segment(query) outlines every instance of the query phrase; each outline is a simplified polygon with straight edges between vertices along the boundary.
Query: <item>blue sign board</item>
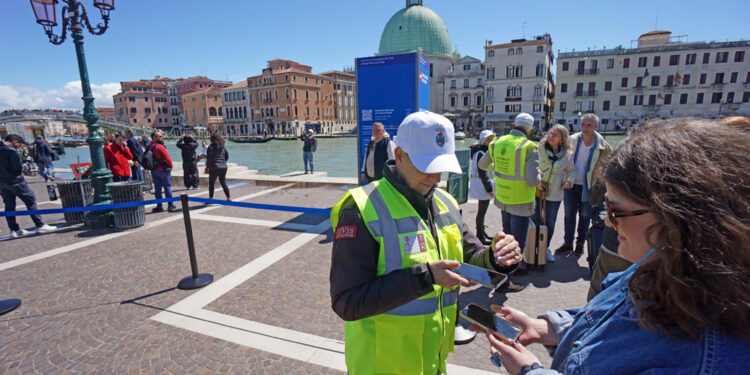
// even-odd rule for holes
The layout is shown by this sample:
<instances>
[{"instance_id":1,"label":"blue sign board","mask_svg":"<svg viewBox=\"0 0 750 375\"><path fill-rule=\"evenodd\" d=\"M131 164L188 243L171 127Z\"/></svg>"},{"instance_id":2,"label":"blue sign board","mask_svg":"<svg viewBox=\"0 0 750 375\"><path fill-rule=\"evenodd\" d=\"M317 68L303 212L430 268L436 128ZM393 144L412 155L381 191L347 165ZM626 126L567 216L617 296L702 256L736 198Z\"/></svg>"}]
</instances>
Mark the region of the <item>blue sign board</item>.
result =
<instances>
[{"instance_id":1,"label":"blue sign board","mask_svg":"<svg viewBox=\"0 0 750 375\"><path fill-rule=\"evenodd\" d=\"M401 54L369 57L356 59L358 114L358 161L357 171L361 170L366 150L372 136L372 123L381 122L392 139L397 135L398 127L406 116L416 111L429 109L429 64L423 56L417 53Z\"/></svg>"}]
</instances>

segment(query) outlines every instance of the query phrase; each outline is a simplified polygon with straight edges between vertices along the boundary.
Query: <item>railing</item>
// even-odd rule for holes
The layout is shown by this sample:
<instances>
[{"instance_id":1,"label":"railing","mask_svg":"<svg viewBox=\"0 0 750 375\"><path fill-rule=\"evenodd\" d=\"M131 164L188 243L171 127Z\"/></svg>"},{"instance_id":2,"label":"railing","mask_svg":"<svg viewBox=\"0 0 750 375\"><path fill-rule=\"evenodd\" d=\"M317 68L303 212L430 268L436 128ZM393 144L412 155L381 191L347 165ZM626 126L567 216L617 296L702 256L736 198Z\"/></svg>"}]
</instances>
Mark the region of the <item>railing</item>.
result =
<instances>
[{"instance_id":1,"label":"railing","mask_svg":"<svg viewBox=\"0 0 750 375\"><path fill-rule=\"evenodd\" d=\"M542 95L534 95L533 97L533 101L536 102L540 102L544 101L544 96Z\"/></svg>"},{"instance_id":2,"label":"railing","mask_svg":"<svg viewBox=\"0 0 750 375\"><path fill-rule=\"evenodd\" d=\"M575 97L593 97L598 95L598 91L594 90L583 90L581 91L575 91Z\"/></svg>"},{"instance_id":3,"label":"railing","mask_svg":"<svg viewBox=\"0 0 750 375\"><path fill-rule=\"evenodd\" d=\"M740 105L740 103L727 103L726 105L725 103L725 108L728 109L732 109L734 110L739 109Z\"/></svg>"},{"instance_id":4,"label":"railing","mask_svg":"<svg viewBox=\"0 0 750 375\"><path fill-rule=\"evenodd\" d=\"M644 90L644 86L636 86L632 88L635 90L633 91L638 92L643 92Z\"/></svg>"},{"instance_id":5,"label":"railing","mask_svg":"<svg viewBox=\"0 0 750 375\"><path fill-rule=\"evenodd\" d=\"M661 105L644 105L645 110L648 111L658 111L661 107Z\"/></svg>"},{"instance_id":6,"label":"railing","mask_svg":"<svg viewBox=\"0 0 750 375\"><path fill-rule=\"evenodd\" d=\"M674 90L676 86L677 85L665 85L664 87L666 91L674 91Z\"/></svg>"},{"instance_id":7,"label":"railing","mask_svg":"<svg viewBox=\"0 0 750 375\"><path fill-rule=\"evenodd\" d=\"M576 69L576 75L594 75L599 73L599 69L597 68L593 68L591 69Z\"/></svg>"},{"instance_id":8,"label":"railing","mask_svg":"<svg viewBox=\"0 0 750 375\"><path fill-rule=\"evenodd\" d=\"M712 86L713 89L716 90L722 90L724 87L724 83L714 83Z\"/></svg>"}]
</instances>

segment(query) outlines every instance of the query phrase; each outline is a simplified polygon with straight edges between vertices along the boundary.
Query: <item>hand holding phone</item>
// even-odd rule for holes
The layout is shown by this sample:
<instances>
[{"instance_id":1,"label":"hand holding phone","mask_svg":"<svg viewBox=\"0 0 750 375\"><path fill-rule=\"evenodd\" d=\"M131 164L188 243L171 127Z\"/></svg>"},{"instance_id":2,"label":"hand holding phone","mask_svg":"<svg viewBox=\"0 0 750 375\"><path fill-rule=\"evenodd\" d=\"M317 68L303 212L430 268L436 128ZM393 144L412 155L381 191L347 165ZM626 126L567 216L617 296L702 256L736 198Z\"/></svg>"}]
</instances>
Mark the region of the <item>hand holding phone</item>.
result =
<instances>
[{"instance_id":1,"label":"hand holding phone","mask_svg":"<svg viewBox=\"0 0 750 375\"><path fill-rule=\"evenodd\" d=\"M510 266L517 263L522 259L520 246L512 235L507 235L502 232L499 232L494 236L491 249L497 263L506 266Z\"/></svg>"},{"instance_id":2,"label":"hand holding phone","mask_svg":"<svg viewBox=\"0 0 750 375\"><path fill-rule=\"evenodd\" d=\"M504 284L508 276L494 271L464 263L460 263L460 267L452 271L473 282L494 290L501 285Z\"/></svg>"},{"instance_id":3,"label":"hand holding phone","mask_svg":"<svg viewBox=\"0 0 750 375\"><path fill-rule=\"evenodd\" d=\"M499 315L488 310L478 305L471 303L466 306L460 313L461 317L487 331L491 332L497 337L510 345L514 343L522 333L522 328L511 323L506 320Z\"/></svg>"}]
</instances>

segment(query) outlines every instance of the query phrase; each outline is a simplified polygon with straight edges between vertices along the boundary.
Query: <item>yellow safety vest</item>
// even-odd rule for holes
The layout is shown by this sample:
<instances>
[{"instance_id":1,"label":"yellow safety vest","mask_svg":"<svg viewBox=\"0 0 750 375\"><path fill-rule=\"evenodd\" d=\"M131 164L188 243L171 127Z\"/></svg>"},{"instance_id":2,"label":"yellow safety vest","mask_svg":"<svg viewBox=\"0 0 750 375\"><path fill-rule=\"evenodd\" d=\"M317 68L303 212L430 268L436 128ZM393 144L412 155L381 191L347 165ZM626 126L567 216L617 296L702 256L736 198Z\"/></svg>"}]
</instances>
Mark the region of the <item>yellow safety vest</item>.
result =
<instances>
[{"instance_id":1,"label":"yellow safety vest","mask_svg":"<svg viewBox=\"0 0 750 375\"><path fill-rule=\"evenodd\" d=\"M495 195L496 199L504 204L522 204L529 203L534 201L536 187L527 185L524 178L525 174L526 156L537 145L523 136L508 134L498 138L490 144L489 151L491 157L494 163L495 187Z\"/></svg>"},{"instance_id":2,"label":"yellow safety vest","mask_svg":"<svg viewBox=\"0 0 750 375\"><path fill-rule=\"evenodd\" d=\"M345 355L348 372L353 375L370 374L436 374L438 370L446 374L446 357L453 347L458 287L449 290L435 284L433 292L384 313L355 321L345 321ZM433 197L440 211L435 220L439 247L435 242L429 227L406 199L385 178L351 190L332 208L331 223L335 232L341 210L349 202L354 201L369 232L379 245L377 276L382 276L399 269L442 259L463 261L462 236L462 224L457 202L445 191L436 188Z\"/></svg>"}]
</instances>

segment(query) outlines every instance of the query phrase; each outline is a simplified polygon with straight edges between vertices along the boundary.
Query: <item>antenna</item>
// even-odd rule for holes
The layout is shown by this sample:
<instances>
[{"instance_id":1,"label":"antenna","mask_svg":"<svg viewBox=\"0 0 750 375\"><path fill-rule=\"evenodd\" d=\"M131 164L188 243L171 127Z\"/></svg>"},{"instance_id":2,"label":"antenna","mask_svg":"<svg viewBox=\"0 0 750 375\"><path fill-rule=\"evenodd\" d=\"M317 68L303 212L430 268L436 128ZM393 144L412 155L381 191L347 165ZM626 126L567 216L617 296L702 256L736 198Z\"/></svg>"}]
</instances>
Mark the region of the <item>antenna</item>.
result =
<instances>
[{"instance_id":1,"label":"antenna","mask_svg":"<svg viewBox=\"0 0 750 375\"><path fill-rule=\"evenodd\" d=\"M658 23L659 11L657 7L656 14L655 25L654 30L658 30Z\"/></svg>"},{"instance_id":2,"label":"antenna","mask_svg":"<svg viewBox=\"0 0 750 375\"><path fill-rule=\"evenodd\" d=\"M523 21L522 26L522 38L526 39L525 38L525 31L527 23L527 21Z\"/></svg>"}]
</instances>

